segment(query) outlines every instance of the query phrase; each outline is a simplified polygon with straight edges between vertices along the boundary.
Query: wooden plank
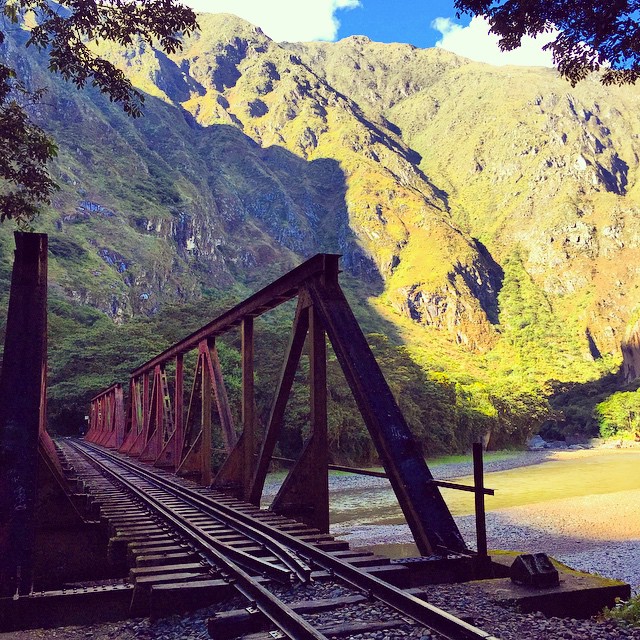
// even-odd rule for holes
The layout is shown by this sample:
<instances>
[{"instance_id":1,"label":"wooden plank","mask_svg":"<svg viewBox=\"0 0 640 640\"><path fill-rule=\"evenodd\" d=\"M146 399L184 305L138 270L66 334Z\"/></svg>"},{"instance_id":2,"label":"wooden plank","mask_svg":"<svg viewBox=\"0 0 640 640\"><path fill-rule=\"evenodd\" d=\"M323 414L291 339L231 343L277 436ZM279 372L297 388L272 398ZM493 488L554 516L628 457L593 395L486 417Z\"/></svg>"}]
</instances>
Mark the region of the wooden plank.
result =
<instances>
[{"instance_id":1,"label":"wooden plank","mask_svg":"<svg viewBox=\"0 0 640 640\"><path fill-rule=\"evenodd\" d=\"M136 567L147 567L164 565L168 563L183 563L195 560L199 558L198 554L195 552L178 552L174 553L165 553L141 555L137 557L135 563Z\"/></svg>"},{"instance_id":2,"label":"wooden plank","mask_svg":"<svg viewBox=\"0 0 640 640\"><path fill-rule=\"evenodd\" d=\"M170 564L168 563L157 566L147 566L143 567L139 566L130 569L129 574L129 578L134 581L140 578L144 577L160 575L181 573L194 571L199 572L203 570L202 564L198 562L186 562L188 563L174 564Z\"/></svg>"},{"instance_id":3,"label":"wooden plank","mask_svg":"<svg viewBox=\"0 0 640 640\"><path fill-rule=\"evenodd\" d=\"M367 622L365 621L356 621L347 623L332 625L320 626L319 631L328 637L346 637L350 636L376 632L396 628L402 626L414 626L414 622L409 622L405 620L400 619L396 620L374 621Z\"/></svg>"},{"instance_id":4,"label":"wooden plank","mask_svg":"<svg viewBox=\"0 0 640 640\"><path fill-rule=\"evenodd\" d=\"M208 629L209 635L217 640L226 640L266 630L271 626L269 619L256 608L246 608L215 613L208 621ZM368 598L361 595L309 601L296 602L289 605L292 610L299 614L317 613L342 607L367 602Z\"/></svg>"},{"instance_id":5,"label":"wooden plank","mask_svg":"<svg viewBox=\"0 0 640 640\"><path fill-rule=\"evenodd\" d=\"M229 596L234 591L234 587L230 582L218 579L210 579L208 580L190 581L156 585L151 586L150 605L150 616L152 620L169 614L180 613L208 606Z\"/></svg>"}]
</instances>

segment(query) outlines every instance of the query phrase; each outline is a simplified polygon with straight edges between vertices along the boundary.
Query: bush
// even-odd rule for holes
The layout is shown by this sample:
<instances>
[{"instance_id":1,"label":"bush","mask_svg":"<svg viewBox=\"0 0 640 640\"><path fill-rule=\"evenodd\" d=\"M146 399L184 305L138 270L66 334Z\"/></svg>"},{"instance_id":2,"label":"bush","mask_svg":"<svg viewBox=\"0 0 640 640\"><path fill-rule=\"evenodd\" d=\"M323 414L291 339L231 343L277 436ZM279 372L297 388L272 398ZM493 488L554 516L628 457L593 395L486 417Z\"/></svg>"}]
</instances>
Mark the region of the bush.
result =
<instances>
[{"instance_id":1,"label":"bush","mask_svg":"<svg viewBox=\"0 0 640 640\"><path fill-rule=\"evenodd\" d=\"M640 626L640 596L636 596L627 601L619 601L617 605L611 609L605 608L604 613L604 618L613 619L626 624L634 626Z\"/></svg>"},{"instance_id":2,"label":"bush","mask_svg":"<svg viewBox=\"0 0 640 640\"><path fill-rule=\"evenodd\" d=\"M640 440L640 391L622 392L615 393L605 400L596 405L595 414L598 420L601 434L603 438L616 437L622 437L631 439Z\"/></svg>"}]
</instances>

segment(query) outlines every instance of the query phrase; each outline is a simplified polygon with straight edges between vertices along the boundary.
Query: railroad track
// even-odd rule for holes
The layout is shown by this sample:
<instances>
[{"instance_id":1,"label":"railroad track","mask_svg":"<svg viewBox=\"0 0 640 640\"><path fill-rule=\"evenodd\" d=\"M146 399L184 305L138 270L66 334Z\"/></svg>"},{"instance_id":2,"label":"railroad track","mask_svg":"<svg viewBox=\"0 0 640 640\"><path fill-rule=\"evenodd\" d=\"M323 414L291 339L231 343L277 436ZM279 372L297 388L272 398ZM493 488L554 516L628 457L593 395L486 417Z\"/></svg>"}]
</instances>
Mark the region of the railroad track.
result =
<instances>
[{"instance_id":1,"label":"railroad track","mask_svg":"<svg viewBox=\"0 0 640 640\"><path fill-rule=\"evenodd\" d=\"M360 633L384 631L384 637L428 636L437 639L460 640L497 640L494 636L373 575L366 567L356 566L355 552L346 551L329 536L207 488L190 488L169 474L84 442L65 440L59 444L62 456L100 506L100 517L108 520L117 541L138 557L131 576L135 583L131 611L143 611L148 604L152 588L160 603L163 585L169 595L171 583L211 586L220 597L231 597L231 610L217 614L210 620L209 631L213 638L245 637L254 640L284 637L300 640L346 637ZM375 620L366 620L370 611L375 611ZM338 618L346 621L336 625Z\"/></svg>"}]
</instances>

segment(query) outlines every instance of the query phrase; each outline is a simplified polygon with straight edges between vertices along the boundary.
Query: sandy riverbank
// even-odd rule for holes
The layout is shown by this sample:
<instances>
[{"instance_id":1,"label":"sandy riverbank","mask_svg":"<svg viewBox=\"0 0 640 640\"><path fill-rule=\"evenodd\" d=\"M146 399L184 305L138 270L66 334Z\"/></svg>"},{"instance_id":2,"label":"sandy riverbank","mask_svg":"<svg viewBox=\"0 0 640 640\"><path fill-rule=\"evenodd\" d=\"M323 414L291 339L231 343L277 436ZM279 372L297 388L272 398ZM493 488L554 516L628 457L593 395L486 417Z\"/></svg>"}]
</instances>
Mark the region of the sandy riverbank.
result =
<instances>
[{"instance_id":1,"label":"sandy riverbank","mask_svg":"<svg viewBox=\"0 0 640 640\"><path fill-rule=\"evenodd\" d=\"M543 551L576 568L624 580L640 592L640 488L631 490L557 499L493 510L487 513L487 530L490 548L535 552ZM528 452L486 462L487 486L491 486L491 473L554 461L576 461L614 453L609 450L590 449ZM350 527L348 522L332 526L333 533L350 541L353 546L368 546L382 544L410 543L413 539L406 525L375 525ZM452 478L468 475L471 471L471 463L432 465L433 474L439 478ZM455 518L468 545L473 546L475 537L475 517L466 515ZM636 450L638 460L637 471L640 485L640 450ZM349 483L371 482L369 478L345 481ZM627 450L619 455L630 455Z\"/></svg>"}]
</instances>

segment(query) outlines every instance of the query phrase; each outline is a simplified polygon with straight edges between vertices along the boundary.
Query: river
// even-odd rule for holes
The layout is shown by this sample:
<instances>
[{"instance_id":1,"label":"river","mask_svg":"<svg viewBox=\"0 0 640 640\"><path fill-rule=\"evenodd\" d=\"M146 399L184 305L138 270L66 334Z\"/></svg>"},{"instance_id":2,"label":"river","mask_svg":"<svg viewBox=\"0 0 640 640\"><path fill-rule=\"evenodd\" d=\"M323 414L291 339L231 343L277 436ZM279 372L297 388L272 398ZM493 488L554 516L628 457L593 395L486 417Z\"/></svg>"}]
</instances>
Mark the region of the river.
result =
<instances>
[{"instance_id":1,"label":"river","mask_svg":"<svg viewBox=\"0 0 640 640\"><path fill-rule=\"evenodd\" d=\"M486 496L488 548L535 552L543 551L579 569L588 570L630 582L637 591L640 587L640 449L619 450L593 449L588 450L511 454L489 458L486 463L485 486L495 489L495 496ZM353 548L364 547L391 557L410 557L418 554L388 480L333 472L330 477L331 530L333 534L350 542ZM475 528L473 512L473 494L442 488L443 495L469 547L475 547ZM430 465L435 478L455 479L466 484L472 484L470 463L440 464L436 461Z\"/></svg>"}]
</instances>

